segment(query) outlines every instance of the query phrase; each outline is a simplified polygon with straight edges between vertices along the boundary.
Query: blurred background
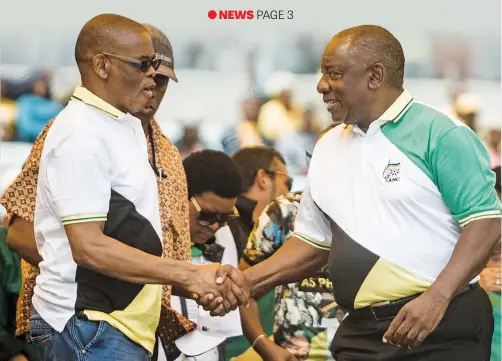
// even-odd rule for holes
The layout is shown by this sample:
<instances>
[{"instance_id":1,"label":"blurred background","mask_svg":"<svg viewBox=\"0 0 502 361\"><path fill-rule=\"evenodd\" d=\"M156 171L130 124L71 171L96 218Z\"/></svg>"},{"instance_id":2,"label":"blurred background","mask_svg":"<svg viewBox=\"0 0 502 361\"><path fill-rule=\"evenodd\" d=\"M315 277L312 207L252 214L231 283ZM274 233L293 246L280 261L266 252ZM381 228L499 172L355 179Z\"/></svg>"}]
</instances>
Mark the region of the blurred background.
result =
<instances>
[{"instance_id":1,"label":"blurred background","mask_svg":"<svg viewBox=\"0 0 502 361\"><path fill-rule=\"evenodd\" d=\"M52 0L43 2L26 1L4 3L0 16L0 177L0 191L16 175L29 153L32 143L47 121L60 111L79 82L74 56L74 46L78 33L85 22L97 14L111 12L159 27L170 39L174 47L175 67L180 83L171 83L156 118L171 141L178 146L183 156L203 147L218 149L231 153L240 146L260 143L274 145L284 154L295 179L295 189L301 189L306 167L305 150L310 151L316 134L331 121L320 96L316 91L316 84L319 79L319 60L324 47L334 34L347 27L364 24L374 24L386 27L401 41L406 55L405 85L416 98L461 118L478 133L491 153L495 165L500 162L500 126L502 118L500 96L501 59L500 0L485 0L481 2L423 0L419 2L405 2L396 0L335 2L266 1L262 0L245 1L197 1L173 2L153 0L148 2L106 0L88 0L81 2ZM211 10L294 10L294 20L209 20L207 13ZM289 112L277 113L281 103L288 105Z\"/></svg>"}]
</instances>

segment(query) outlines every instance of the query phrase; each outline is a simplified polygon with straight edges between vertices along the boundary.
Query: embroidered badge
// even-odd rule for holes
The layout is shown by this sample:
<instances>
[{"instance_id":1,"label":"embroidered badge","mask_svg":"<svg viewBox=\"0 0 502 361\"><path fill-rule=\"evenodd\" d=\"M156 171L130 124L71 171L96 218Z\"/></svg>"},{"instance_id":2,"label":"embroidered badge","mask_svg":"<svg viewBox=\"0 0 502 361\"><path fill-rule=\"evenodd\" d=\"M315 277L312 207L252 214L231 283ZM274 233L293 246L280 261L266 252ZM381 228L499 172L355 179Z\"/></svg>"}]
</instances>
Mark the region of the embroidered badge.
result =
<instances>
[{"instance_id":1,"label":"embroidered badge","mask_svg":"<svg viewBox=\"0 0 502 361\"><path fill-rule=\"evenodd\" d=\"M386 182L388 183L393 182L400 181L400 175L401 167L400 163L390 163L390 159L388 164L385 168L383 172L383 176Z\"/></svg>"}]
</instances>

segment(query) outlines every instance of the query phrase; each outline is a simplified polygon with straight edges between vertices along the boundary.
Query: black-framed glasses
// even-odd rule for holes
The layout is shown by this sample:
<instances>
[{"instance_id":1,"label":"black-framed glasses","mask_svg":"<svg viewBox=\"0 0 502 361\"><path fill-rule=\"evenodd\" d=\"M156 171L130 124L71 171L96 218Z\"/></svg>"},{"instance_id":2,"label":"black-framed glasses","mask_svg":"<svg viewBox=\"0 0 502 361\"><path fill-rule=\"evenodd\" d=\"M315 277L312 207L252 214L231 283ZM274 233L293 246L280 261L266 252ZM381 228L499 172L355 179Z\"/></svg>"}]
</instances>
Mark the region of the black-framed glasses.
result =
<instances>
[{"instance_id":1,"label":"black-framed glasses","mask_svg":"<svg viewBox=\"0 0 502 361\"><path fill-rule=\"evenodd\" d=\"M235 207L233 207L233 213L220 213L204 210L200 207L196 199L192 196L191 201L199 214L197 220L199 225L207 227L217 223L221 227L225 226L230 219L234 219L239 217L239 213Z\"/></svg>"},{"instance_id":2,"label":"black-framed glasses","mask_svg":"<svg viewBox=\"0 0 502 361\"><path fill-rule=\"evenodd\" d=\"M108 53L102 53L105 55L113 57L125 62L136 65L136 66L140 71L145 72L146 72L152 67L156 70L158 69L160 65L162 60L155 57L155 56L151 58L145 59L137 59L129 57L114 54Z\"/></svg>"},{"instance_id":3,"label":"black-framed glasses","mask_svg":"<svg viewBox=\"0 0 502 361\"><path fill-rule=\"evenodd\" d=\"M272 176L279 174L284 176L287 177L286 184L288 191L290 191L292 190L293 182L293 178L291 177L287 174L282 172L269 170L264 170L265 172L266 173Z\"/></svg>"}]
</instances>

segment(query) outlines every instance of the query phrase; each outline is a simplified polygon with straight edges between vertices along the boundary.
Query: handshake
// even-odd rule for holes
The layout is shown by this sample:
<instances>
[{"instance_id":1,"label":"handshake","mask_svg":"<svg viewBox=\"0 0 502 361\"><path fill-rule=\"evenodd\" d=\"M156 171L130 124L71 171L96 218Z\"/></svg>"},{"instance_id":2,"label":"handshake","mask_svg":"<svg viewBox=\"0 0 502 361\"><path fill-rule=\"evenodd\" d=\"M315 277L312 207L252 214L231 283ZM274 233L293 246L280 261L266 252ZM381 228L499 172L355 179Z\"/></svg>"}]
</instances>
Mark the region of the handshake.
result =
<instances>
[{"instance_id":1,"label":"handshake","mask_svg":"<svg viewBox=\"0 0 502 361\"><path fill-rule=\"evenodd\" d=\"M229 265L222 265L217 263L202 265L194 265L187 275L180 283L181 293L194 300L213 316L223 316L241 306L247 306L250 295L250 291L247 280L241 271Z\"/></svg>"}]
</instances>

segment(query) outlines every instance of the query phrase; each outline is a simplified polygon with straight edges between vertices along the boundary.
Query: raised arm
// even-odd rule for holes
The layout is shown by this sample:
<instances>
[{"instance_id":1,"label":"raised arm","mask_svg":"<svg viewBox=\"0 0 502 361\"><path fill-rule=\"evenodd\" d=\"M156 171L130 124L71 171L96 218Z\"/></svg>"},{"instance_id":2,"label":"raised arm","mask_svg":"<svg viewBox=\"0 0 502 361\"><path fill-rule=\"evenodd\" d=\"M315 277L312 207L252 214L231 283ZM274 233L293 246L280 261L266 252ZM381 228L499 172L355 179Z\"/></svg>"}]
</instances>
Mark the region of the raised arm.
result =
<instances>
[{"instance_id":1,"label":"raised arm","mask_svg":"<svg viewBox=\"0 0 502 361\"><path fill-rule=\"evenodd\" d=\"M251 297L258 298L276 286L299 281L314 274L322 268L327 263L330 252L326 249L316 247L295 236L294 236L271 257L265 261L257 265L246 270L244 274L249 283Z\"/></svg>"},{"instance_id":2,"label":"raised arm","mask_svg":"<svg viewBox=\"0 0 502 361\"><path fill-rule=\"evenodd\" d=\"M256 298L264 294L277 285L299 281L314 274L327 263L332 239L332 235L329 221L315 202L311 194L309 181L307 181L300 204L295 223L295 231L293 235L279 250L266 260L244 271L246 279L249 281L252 298Z\"/></svg>"}]
</instances>

